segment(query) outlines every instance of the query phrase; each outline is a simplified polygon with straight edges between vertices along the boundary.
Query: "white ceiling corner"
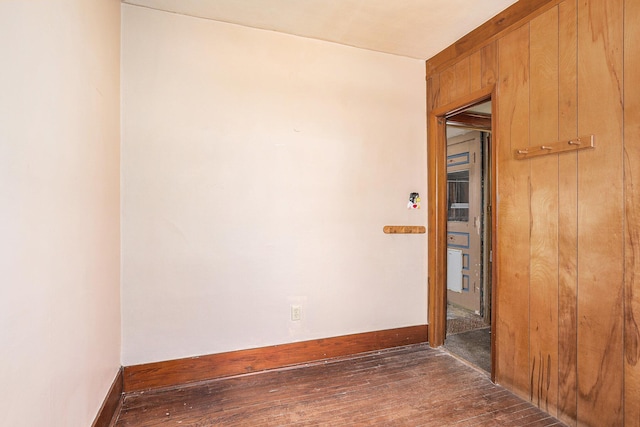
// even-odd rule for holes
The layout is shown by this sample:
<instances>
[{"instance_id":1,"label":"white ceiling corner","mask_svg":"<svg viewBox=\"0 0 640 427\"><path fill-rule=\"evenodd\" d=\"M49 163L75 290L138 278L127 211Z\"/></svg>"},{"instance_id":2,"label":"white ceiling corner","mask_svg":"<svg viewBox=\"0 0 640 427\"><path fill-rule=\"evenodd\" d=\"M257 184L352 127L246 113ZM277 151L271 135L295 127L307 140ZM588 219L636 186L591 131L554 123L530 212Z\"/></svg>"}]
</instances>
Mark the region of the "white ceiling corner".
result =
<instances>
[{"instance_id":1,"label":"white ceiling corner","mask_svg":"<svg viewBox=\"0 0 640 427\"><path fill-rule=\"evenodd\" d=\"M125 3L197 17L327 41L370 50L424 60L428 59L514 3L515 0L295 0L121 0Z\"/></svg>"}]
</instances>

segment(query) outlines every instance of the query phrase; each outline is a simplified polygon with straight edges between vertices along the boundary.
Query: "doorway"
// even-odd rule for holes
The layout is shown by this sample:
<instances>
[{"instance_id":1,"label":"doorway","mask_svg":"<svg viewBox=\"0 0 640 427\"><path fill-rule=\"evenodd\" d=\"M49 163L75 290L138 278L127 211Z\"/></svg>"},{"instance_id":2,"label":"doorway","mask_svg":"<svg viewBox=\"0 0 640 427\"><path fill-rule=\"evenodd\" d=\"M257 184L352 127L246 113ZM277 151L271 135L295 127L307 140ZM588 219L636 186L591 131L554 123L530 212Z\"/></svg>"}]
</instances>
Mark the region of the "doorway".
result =
<instances>
[{"instance_id":1,"label":"doorway","mask_svg":"<svg viewBox=\"0 0 640 427\"><path fill-rule=\"evenodd\" d=\"M445 347L451 352L486 372L491 373L491 253L489 217L491 208L490 152L491 134L491 102L487 101L470 107L454 114L446 116L447 233L447 262L446 323Z\"/></svg>"},{"instance_id":2,"label":"doorway","mask_svg":"<svg viewBox=\"0 0 640 427\"><path fill-rule=\"evenodd\" d=\"M486 349L484 369L490 371L491 379L495 381L496 339L496 321L498 308L495 304L497 291L496 270L492 265L492 249L495 245L496 218L492 211L496 199L495 186L496 167L494 162L496 145L491 136L494 124L495 96L495 86L491 86L430 111L428 117L428 149L429 253L429 341L432 348L450 344L456 334L447 334L448 303L451 298L447 276L457 274L457 291L480 294L480 299L470 311L480 321L486 335L490 335L490 347ZM476 164L480 165L482 178L481 189L481 215L474 215L464 211L467 203L471 203L474 197L469 191L469 201L464 200L467 175L461 162L466 160L465 150L448 152L447 130L455 127L467 131L480 132L480 146L476 148ZM450 247L449 243L459 246L471 246L465 235L456 233L480 234L480 255L476 255L476 262L481 264L476 274L471 271L471 257L458 247ZM459 219L469 215L469 231L449 229L449 216ZM473 162L473 150L468 150L469 160ZM449 201L449 186L455 193ZM469 170L469 178L477 172ZM461 251L448 254L451 249ZM447 261L456 258L458 263ZM447 269L453 270L449 275ZM476 281L473 285L474 274Z\"/></svg>"}]
</instances>

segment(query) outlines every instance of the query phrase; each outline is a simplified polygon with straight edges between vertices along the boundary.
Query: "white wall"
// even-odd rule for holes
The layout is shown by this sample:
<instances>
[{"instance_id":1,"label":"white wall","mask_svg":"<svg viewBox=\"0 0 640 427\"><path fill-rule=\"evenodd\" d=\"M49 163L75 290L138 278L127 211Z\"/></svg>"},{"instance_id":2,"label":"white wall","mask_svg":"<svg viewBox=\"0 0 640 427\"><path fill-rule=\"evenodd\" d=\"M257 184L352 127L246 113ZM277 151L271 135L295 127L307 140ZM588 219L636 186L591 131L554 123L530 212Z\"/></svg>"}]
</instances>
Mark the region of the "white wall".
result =
<instances>
[{"instance_id":1,"label":"white wall","mask_svg":"<svg viewBox=\"0 0 640 427\"><path fill-rule=\"evenodd\" d=\"M119 76L120 5L117 0L17 1L0 1L0 50L2 54L0 77L0 267L2 274L0 289L0 426L44 426L85 427L91 424L120 366L119 111Z\"/></svg>"},{"instance_id":2,"label":"white wall","mask_svg":"<svg viewBox=\"0 0 640 427\"><path fill-rule=\"evenodd\" d=\"M123 365L127 365L427 323L426 235L384 235L381 228L388 224L426 224L426 209L407 211L409 192L426 193L425 83L423 62L338 45L131 6L123 4L122 157L123 249ZM290 321L290 304L302 305L302 321Z\"/></svg>"}]
</instances>

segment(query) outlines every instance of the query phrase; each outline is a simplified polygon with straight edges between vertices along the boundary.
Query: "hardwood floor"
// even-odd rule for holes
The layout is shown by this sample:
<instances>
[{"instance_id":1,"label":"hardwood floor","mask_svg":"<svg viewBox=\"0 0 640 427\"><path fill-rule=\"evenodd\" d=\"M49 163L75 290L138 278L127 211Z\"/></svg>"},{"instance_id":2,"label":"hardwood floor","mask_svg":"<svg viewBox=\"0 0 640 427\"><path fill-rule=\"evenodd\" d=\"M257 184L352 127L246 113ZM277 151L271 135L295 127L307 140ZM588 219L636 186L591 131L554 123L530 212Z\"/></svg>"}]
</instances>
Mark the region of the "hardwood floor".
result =
<instances>
[{"instance_id":1,"label":"hardwood floor","mask_svg":"<svg viewBox=\"0 0 640 427\"><path fill-rule=\"evenodd\" d=\"M425 343L366 354L358 357L322 362L299 367L246 375L171 389L127 394L114 427L183 426L283 426L298 425L345 426L350 425L413 426L565 426L560 422L504 389L491 383L485 374L461 362L443 350L430 348Z\"/></svg>"}]
</instances>

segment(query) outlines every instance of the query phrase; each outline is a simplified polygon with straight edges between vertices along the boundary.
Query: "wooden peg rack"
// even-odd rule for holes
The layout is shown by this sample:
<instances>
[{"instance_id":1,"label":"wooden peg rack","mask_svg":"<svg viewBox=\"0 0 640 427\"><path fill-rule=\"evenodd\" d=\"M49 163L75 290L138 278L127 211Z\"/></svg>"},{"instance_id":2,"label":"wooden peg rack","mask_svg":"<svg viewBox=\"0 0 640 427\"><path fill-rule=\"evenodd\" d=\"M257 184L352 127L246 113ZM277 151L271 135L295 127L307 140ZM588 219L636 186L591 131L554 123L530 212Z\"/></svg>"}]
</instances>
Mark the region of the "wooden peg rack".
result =
<instances>
[{"instance_id":1,"label":"wooden peg rack","mask_svg":"<svg viewBox=\"0 0 640 427\"><path fill-rule=\"evenodd\" d=\"M426 233L426 228L423 226L394 226L388 225L384 226L383 230L385 234L422 234Z\"/></svg>"},{"instance_id":2,"label":"wooden peg rack","mask_svg":"<svg viewBox=\"0 0 640 427\"><path fill-rule=\"evenodd\" d=\"M540 156L551 154L556 154L564 152L595 148L595 135L589 135L573 139L561 141L550 144L519 149L515 151L515 158L520 160Z\"/></svg>"}]
</instances>

